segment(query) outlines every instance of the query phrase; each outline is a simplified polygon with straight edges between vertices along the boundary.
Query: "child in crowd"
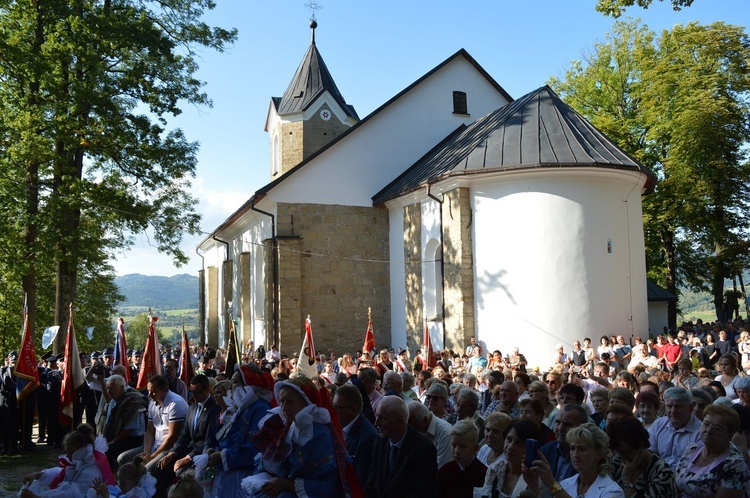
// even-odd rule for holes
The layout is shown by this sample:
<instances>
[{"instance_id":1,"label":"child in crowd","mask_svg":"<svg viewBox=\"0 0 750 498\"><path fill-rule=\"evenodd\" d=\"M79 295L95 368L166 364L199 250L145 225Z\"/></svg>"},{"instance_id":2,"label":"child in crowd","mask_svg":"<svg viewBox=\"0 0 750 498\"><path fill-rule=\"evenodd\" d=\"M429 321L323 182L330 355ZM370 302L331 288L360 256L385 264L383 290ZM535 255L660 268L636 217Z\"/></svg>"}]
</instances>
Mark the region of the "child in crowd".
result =
<instances>
[{"instance_id":1,"label":"child in crowd","mask_svg":"<svg viewBox=\"0 0 750 498\"><path fill-rule=\"evenodd\" d=\"M108 486L107 483L97 479L87 493L87 498L149 498L155 495L156 489L156 480L152 475L148 473L141 456L136 456L133 461L123 465L117 472L117 479L120 486Z\"/></svg>"},{"instance_id":2,"label":"child in crowd","mask_svg":"<svg viewBox=\"0 0 750 498\"><path fill-rule=\"evenodd\" d=\"M476 458L479 447L478 441L479 435L477 426L466 418L457 422L451 430L451 443L454 460L444 465L438 472L438 498L471 498L475 487L482 487L484 484L487 467Z\"/></svg>"}]
</instances>

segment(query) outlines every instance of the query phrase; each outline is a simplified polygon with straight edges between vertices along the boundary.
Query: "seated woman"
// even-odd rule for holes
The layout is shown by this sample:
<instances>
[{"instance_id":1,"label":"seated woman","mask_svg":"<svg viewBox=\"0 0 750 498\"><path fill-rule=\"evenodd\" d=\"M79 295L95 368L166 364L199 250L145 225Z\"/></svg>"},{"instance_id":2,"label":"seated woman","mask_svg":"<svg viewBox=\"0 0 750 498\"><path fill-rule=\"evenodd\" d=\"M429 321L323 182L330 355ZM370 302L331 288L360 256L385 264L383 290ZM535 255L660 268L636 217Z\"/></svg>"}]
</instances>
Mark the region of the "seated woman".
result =
<instances>
[{"instance_id":1,"label":"seated woman","mask_svg":"<svg viewBox=\"0 0 750 498\"><path fill-rule=\"evenodd\" d=\"M66 435L63 444L66 454L66 460L60 459L64 466L30 474L24 478L24 483L28 486L22 490L20 496L24 498L50 497L71 498L83 498L94 482L106 479L108 484L115 484L111 471L105 457L96 459L91 435L77 430ZM105 470L100 467L102 461L106 466Z\"/></svg>"},{"instance_id":2,"label":"seated woman","mask_svg":"<svg viewBox=\"0 0 750 498\"><path fill-rule=\"evenodd\" d=\"M489 496L496 496L514 498L519 496L527 487L522 471L522 464L526 450L526 439L533 439L539 441L539 428L533 421L520 419L514 421L505 428L504 437L504 450L505 460L501 461L496 465L489 466L485 479L484 489L489 492Z\"/></svg>"},{"instance_id":3,"label":"seated woman","mask_svg":"<svg viewBox=\"0 0 750 498\"><path fill-rule=\"evenodd\" d=\"M273 379L269 373L261 370L255 365L241 365L231 378L231 387L225 399L228 408L222 413L222 423L216 434L216 447L208 450L208 459L206 465L216 469L211 498L236 498L241 491L240 484L242 479L252 473L255 456L259 453L251 437L257 432L259 423L269 410L273 402ZM203 465L198 463L200 457L196 457L196 468Z\"/></svg>"},{"instance_id":4,"label":"seated woman","mask_svg":"<svg viewBox=\"0 0 750 498\"><path fill-rule=\"evenodd\" d=\"M697 376L693 374L693 366L692 361L688 358L682 358L677 365L677 372L672 381L673 384L678 387L683 387L689 390L699 387L700 380Z\"/></svg>"},{"instance_id":5,"label":"seated woman","mask_svg":"<svg viewBox=\"0 0 750 498\"><path fill-rule=\"evenodd\" d=\"M362 496L352 465L347 460L346 451L337 413L332 409L327 389L316 389L311 380L302 375L291 380L276 382L274 392L279 405L260 421L260 431L252 439L262 456L254 475L241 481L243 487L252 497L273 496L289 498L298 496L328 498L344 497L345 492L351 492L351 496Z\"/></svg>"},{"instance_id":6,"label":"seated woman","mask_svg":"<svg viewBox=\"0 0 750 498\"><path fill-rule=\"evenodd\" d=\"M546 425L542 421L544 417L544 409L542 404L537 400L527 398L519 402L520 414L520 419L527 419L533 421L539 429L540 433L539 445L540 447L545 444L555 440L555 433Z\"/></svg>"},{"instance_id":7,"label":"seated woman","mask_svg":"<svg viewBox=\"0 0 750 498\"><path fill-rule=\"evenodd\" d=\"M612 464L613 469L612 477L623 489L627 498L634 496L648 498L673 497L676 493L674 472L662 459L649 451L649 433L637 419L631 418L624 418L612 422L606 427L606 432L610 439L610 448L614 453Z\"/></svg>"},{"instance_id":8,"label":"seated woman","mask_svg":"<svg viewBox=\"0 0 750 498\"><path fill-rule=\"evenodd\" d=\"M477 457L482 463L488 467L495 465L504 459L504 436L505 428L511 424L512 420L508 415L502 412L491 412L485 420L485 444L480 447Z\"/></svg>"},{"instance_id":9,"label":"seated woman","mask_svg":"<svg viewBox=\"0 0 750 498\"><path fill-rule=\"evenodd\" d=\"M625 496L623 490L609 476L610 467L609 454L609 439L606 433L591 423L587 423L572 429L567 433L566 439L570 448L570 456L573 468L579 473L561 482L556 481L548 462L539 451L539 459L534 461L531 468L524 467L524 475L529 485L529 491L536 496L540 496L540 480L556 498L621 498Z\"/></svg>"},{"instance_id":10,"label":"seated woman","mask_svg":"<svg viewBox=\"0 0 750 498\"><path fill-rule=\"evenodd\" d=\"M696 497L713 496L725 498L740 498L745 496L747 483L750 479L750 472L742 455L730 441L740 426L739 416L735 410L719 405L713 404L706 407L700 430L700 441L689 446L678 463L676 474L677 489L685 497Z\"/></svg>"}]
</instances>

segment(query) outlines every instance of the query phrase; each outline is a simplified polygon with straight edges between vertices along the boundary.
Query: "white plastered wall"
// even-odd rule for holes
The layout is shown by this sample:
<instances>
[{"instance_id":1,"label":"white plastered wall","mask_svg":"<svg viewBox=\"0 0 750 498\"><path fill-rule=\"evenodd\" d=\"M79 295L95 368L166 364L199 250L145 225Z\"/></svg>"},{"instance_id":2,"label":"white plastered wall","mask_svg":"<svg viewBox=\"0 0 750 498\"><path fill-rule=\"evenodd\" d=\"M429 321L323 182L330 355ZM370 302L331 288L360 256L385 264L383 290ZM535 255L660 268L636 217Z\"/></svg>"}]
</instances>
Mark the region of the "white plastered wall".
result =
<instances>
[{"instance_id":1,"label":"white plastered wall","mask_svg":"<svg viewBox=\"0 0 750 498\"><path fill-rule=\"evenodd\" d=\"M515 345L525 354L531 367L549 368L555 343L562 343L568 351L574 340L591 337L595 345L602 334L647 335L648 319L640 194L644 178L640 174L610 170L591 169L579 171L566 170L521 172L503 176L501 181L472 187L475 270L475 293L477 338L485 342L490 350L499 349L507 355Z\"/></svg>"}]
</instances>

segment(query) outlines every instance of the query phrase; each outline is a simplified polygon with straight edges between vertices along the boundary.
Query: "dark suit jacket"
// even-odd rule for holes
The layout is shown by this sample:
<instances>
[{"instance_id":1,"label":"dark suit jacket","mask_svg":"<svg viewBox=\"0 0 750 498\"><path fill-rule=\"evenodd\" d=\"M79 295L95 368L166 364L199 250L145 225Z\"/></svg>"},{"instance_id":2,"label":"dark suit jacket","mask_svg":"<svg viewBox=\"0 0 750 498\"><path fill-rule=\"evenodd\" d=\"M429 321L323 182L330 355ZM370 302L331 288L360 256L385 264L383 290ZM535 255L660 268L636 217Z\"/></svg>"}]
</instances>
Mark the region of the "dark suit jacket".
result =
<instances>
[{"instance_id":1,"label":"dark suit jacket","mask_svg":"<svg viewBox=\"0 0 750 498\"><path fill-rule=\"evenodd\" d=\"M372 451L373 445L378 436L377 430L372 423L361 414L360 415L350 429L345 441L348 453L351 458L358 479L363 488L366 482L372 457Z\"/></svg>"},{"instance_id":2,"label":"dark suit jacket","mask_svg":"<svg viewBox=\"0 0 750 498\"><path fill-rule=\"evenodd\" d=\"M390 475L389 466L390 440L379 437L374 441L372 456L372 461L365 487L365 497L370 498L435 498L437 491L437 458L435 446L423 435L409 426L407 431L396 462L394 474Z\"/></svg>"},{"instance_id":3,"label":"dark suit jacket","mask_svg":"<svg viewBox=\"0 0 750 498\"><path fill-rule=\"evenodd\" d=\"M218 429L220 409L211 395L204 401L204 406L198 418L197 424L193 424L198 406L196 402L189 406L188 410L182 430L178 439L171 451L175 452L177 458L181 458L189 454L191 456L202 453L205 446L208 445L213 446L215 443L215 436Z\"/></svg>"}]
</instances>

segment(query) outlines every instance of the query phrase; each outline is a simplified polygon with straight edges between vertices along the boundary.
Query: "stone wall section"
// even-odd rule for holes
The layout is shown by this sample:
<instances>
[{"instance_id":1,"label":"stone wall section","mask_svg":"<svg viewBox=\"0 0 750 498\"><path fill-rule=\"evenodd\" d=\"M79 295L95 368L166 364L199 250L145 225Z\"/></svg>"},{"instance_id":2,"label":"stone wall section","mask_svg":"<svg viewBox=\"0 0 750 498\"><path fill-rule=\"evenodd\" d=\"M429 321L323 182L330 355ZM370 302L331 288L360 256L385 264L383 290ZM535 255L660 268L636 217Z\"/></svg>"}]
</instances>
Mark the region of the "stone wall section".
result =
<instances>
[{"instance_id":1,"label":"stone wall section","mask_svg":"<svg viewBox=\"0 0 750 498\"><path fill-rule=\"evenodd\" d=\"M301 346L306 315L310 315L317 349L326 352L332 348L337 354L361 350L367 325L367 307L372 307L373 326L378 346L390 346L390 292L388 255L389 241L388 211L383 208L314 204L299 204L279 203L277 207L277 229L279 237L280 307L281 351L298 351Z\"/></svg>"},{"instance_id":2,"label":"stone wall section","mask_svg":"<svg viewBox=\"0 0 750 498\"><path fill-rule=\"evenodd\" d=\"M450 191L443 195L442 214L443 226L442 230L443 246L443 268L445 315L444 327L446 347L461 351L475 333L473 265L472 242L472 214L469 188L462 187Z\"/></svg>"},{"instance_id":3,"label":"stone wall section","mask_svg":"<svg viewBox=\"0 0 750 498\"><path fill-rule=\"evenodd\" d=\"M207 327L205 341L211 346L215 348L219 346L218 341L218 329L219 325L218 318L218 308L219 304L218 293L219 288L218 281L218 268L215 266L209 266L207 269L207 283L208 291L207 308L206 312L207 316Z\"/></svg>"},{"instance_id":4,"label":"stone wall section","mask_svg":"<svg viewBox=\"0 0 750 498\"><path fill-rule=\"evenodd\" d=\"M306 121L287 122L282 121L280 125L280 174L275 176L272 180L288 171L327 144L348 129L350 125L341 122L333 113L328 105L324 104ZM321 119L321 112L328 112L331 117L327 120Z\"/></svg>"},{"instance_id":5,"label":"stone wall section","mask_svg":"<svg viewBox=\"0 0 750 498\"><path fill-rule=\"evenodd\" d=\"M233 293L234 283L234 264L232 260L227 260L222 263L222 291L223 293L222 308L218 311L224 319L223 321L223 329L220 334L220 345L225 348L227 346L229 331L229 319L228 310L230 300L233 306L233 313L237 314L239 303L233 301L234 291Z\"/></svg>"},{"instance_id":6,"label":"stone wall section","mask_svg":"<svg viewBox=\"0 0 750 498\"><path fill-rule=\"evenodd\" d=\"M292 352L299 352L302 342L297 338L301 336L300 330L304 330L302 312L302 289L301 258L302 240L298 236L280 235L278 241L279 286L277 295L279 311L279 337L277 345L279 350L290 356Z\"/></svg>"},{"instance_id":7,"label":"stone wall section","mask_svg":"<svg viewBox=\"0 0 750 498\"><path fill-rule=\"evenodd\" d=\"M406 312L406 324L407 348L413 352L422 347L422 340L424 328L423 317L424 312L422 288L422 272L421 213L421 204L415 203L404 207L403 220L404 245Z\"/></svg>"},{"instance_id":8,"label":"stone wall section","mask_svg":"<svg viewBox=\"0 0 750 498\"><path fill-rule=\"evenodd\" d=\"M251 253L247 252L242 252L239 256L239 267L240 303L235 304L235 316L239 316L240 321L238 333L239 335L238 340L244 349L247 341L251 338L253 316L251 313L251 288L252 277L251 270Z\"/></svg>"}]
</instances>

